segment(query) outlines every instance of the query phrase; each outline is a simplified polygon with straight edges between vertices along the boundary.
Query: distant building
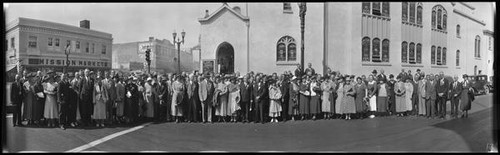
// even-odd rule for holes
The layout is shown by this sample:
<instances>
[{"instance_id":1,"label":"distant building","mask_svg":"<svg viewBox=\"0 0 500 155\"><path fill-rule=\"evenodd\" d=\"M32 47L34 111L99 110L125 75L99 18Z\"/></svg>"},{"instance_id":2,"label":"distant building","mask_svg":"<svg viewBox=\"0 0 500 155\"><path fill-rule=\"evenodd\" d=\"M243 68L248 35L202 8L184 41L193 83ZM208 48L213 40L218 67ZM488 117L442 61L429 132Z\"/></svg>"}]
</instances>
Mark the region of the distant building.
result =
<instances>
[{"instance_id":1,"label":"distant building","mask_svg":"<svg viewBox=\"0 0 500 155\"><path fill-rule=\"evenodd\" d=\"M112 43L113 39L111 34L90 29L90 21L84 20L80 22L80 27L58 23L21 17L7 24L6 29L5 49L7 58L7 71L19 66L29 71L40 71L45 72L50 69L56 72L62 72L66 65L66 57L65 50L68 45L69 57L69 64L68 71L73 72L82 69L88 68L91 70L111 70Z\"/></svg>"},{"instance_id":2,"label":"distant building","mask_svg":"<svg viewBox=\"0 0 500 155\"><path fill-rule=\"evenodd\" d=\"M329 2L325 3L307 3L307 9L305 17L304 48L304 61L307 68L307 63L311 63L316 72L322 74L328 68L346 74L370 74L372 70L384 69L387 74L398 74L402 69L415 71L419 69L426 73L438 73L442 70L445 74L452 75L490 73L493 59L488 63L486 56L489 38L482 33L486 26L479 16L474 15L475 8L468 3L460 2ZM201 26L201 58L203 71L209 71L230 73L238 71L244 73L251 71L260 72L268 74L275 72L292 71L300 64L301 56L301 33L298 3L286 3L249 3L244 6L230 6L225 2L219 9L211 11L206 10L206 15L198 19Z\"/></svg>"},{"instance_id":3,"label":"distant building","mask_svg":"<svg viewBox=\"0 0 500 155\"><path fill-rule=\"evenodd\" d=\"M113 44L113 56L112 60L113 62L112 68L115 69L130 70L128 71L140 70L147 71L147 67L145 64L145 52L149 47L151 50L150 56L151 58L151 64L150 66L151 72L169 73L173 73L177 72L177 64L178 52L175 46L169 41L165 39L161 40L150 37L148 41L143 41L124 43ZM188 72L193 70L193 61L192 54L181 49L181 71L185 71ZM141 66L137 65L141 63Z\"/></svg>"}]
</instances>

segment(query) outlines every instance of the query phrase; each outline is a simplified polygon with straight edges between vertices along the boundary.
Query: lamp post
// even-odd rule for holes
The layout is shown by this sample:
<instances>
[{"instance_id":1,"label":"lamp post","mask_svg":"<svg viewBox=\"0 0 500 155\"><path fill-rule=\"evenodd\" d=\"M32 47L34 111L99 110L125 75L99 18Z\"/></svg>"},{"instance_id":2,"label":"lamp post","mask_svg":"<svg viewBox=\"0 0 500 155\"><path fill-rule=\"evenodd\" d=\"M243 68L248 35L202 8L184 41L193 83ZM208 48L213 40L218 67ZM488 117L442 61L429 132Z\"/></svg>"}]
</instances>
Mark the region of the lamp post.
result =
<instances>
[{"instance_id":1,"label":"lamp post","mask_svg":"<svg viewBox=\"0 0 500 155\"><path fill-rule=\"evenodd\" d=\"M299 9L299 15L301 23L300 25L301 29L301 68L304 69L304 35L305 21L306 9L307 11L306 3L304 2L300 2L302 3L298 3Z\"/></svg>"},{"instance_id":2,"label":"lamp post","mask_svg":"<svg viewBox=\"0 0 500 155\"><path fill-rule=\"evenodd\" d=\"M184 39L186 32L185 34L184 29L181 33L182 39L181 38L177 38L177 41L176 38L177 34L174 29L173 37L173 41L174 45L177 44L178 52L178 59L177 57L178 63L178 71L179 75L181 73L180 58L180 45L181 43L184 44Z\"/></svg>"},{"instance_id":3,"label":"lamp post","mask_svg":"<svg viewBox=\"0 0 500 155\"><path fill-rule=\"evenodd\" d=\"M66 57L66 65L64 69L64 73L67 73L68 68L70 63L69 60L70 49L70 45L69 43L66 47L65 51Z\"/></svg>"}]
</instances>

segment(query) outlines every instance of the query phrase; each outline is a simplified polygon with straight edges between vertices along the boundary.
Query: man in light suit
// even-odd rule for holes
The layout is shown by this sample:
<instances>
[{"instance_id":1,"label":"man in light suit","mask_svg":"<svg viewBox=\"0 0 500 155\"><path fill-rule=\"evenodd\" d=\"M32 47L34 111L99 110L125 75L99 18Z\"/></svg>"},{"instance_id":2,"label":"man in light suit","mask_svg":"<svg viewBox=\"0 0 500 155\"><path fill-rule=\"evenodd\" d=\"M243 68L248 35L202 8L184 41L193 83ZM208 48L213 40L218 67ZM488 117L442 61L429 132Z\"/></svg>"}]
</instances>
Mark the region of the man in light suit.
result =
<instances>
[{"instance_id":1,"label":"man in light suit","mask_svg":"<svg viewBox=\"0 0 500 155\"><path fill-rule=\"evenodd\" d=\"M461 96L462 88L462 82L461 84L458 80L458 76L456 74L454 77L454 82L451 83L450 89L449 94L450 92L451 104L451 117L457 118L458 116L458 111L459 101Z\"/></svg>"},{"instance_id":2,"label":"man in light suit","mask_svg":"<svg viewBox=\"0 0 500 155\"><path fill-rule=\"evenodd\" d=\"M209 100L207 100L210 89L209 91L208 81L205 77L201 76L199 76L198 79L199 83L199 87L198 91L199 95L199 99L201 103L201 114L203 123L209 122L211 122L212 121L207 118L209 117L208 113L211 113L211 106L208 105Z\"/></svg>"},{"instance_id":3,"label":"man in light suit","mask_svg":"<svg viewBox=\"0 0 500 155\"><path fill-rule=\"evenodd\" d=\"M434 117L436 110L436 106L435 108L436 102L436 95L437 97L436 87L437 83L435 79L434 75L431 74L427 76L428 79L426 83L425 89L426 95L425 94L426 104L426 113L428 118L434 118Z\"/></svg>"},{"instance_id":4,"label":"man in light suit","mask_svg":"<svg viewBox=\"0 0 500 155\"><path fill-rule=\"evenodd\" d=\"M114 121L118 121L116 119L116 115L115 110L116 112L116 107L114 106L116 98L116 88L114 80L113 81L112 77L114 73L113 71L112 74L111 72L111 77L107 71L105 72L104 73L104 78L102 81L103 85L104 85L109 97L109 99L106 103L106 110L107 110L106 114L108 120L107 121L108 123L113 124Z\"/></svg>"},{"instance_id":5,"label":"man in light suit","mask_svg":"<svg viewBox=\"0 0 500 155\"><path fill-rule=\"evenodd\" d=\"M243 120L244 124L245 122L249 122L250 105L250 101L252 100L251 94L252 96L252 86L249 81L249 77L247 76L246 75L243 79L243 82L240 83L240 97L241 95L240 105L242 109Z\"/></svg>"},{"instance_id":6,"label":"man in light suit","mask_svg":"<svg viewBox=\"0 0 500 155\"><path fill-rule=\"evenodd\" d=\"M438 95L437 98L437 109L438 115L439 117L444 119L446 115L446 104L448 93L447 95L449 88L450 84L449 84L448 80L444 78L444 73L441 71L439 75L435 75L440 78L439 79L437 82L436 91Z\"/></svg>"}]
</instances>

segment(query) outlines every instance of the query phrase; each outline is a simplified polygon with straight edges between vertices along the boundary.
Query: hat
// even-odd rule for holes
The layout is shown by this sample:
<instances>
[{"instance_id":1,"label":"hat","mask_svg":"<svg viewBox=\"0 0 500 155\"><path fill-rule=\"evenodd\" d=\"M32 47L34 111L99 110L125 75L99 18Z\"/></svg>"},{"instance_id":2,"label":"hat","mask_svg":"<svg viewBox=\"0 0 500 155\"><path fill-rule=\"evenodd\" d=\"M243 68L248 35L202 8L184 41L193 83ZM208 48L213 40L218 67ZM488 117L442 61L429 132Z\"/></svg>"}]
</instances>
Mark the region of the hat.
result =
<instances>
[{"instance_id":1,"label":"hat","mask_svg":"<svg viewBox=\"0 0 500 155\"><path fill-rule=\"evenodd\" d=\"M375 70L373 70L372 73L377 74L377 71Z\"/></svg>"},{"instance_id":2,"label":"hat","mask_svg":"<svg viewBox=\"0 0 500 155\"><path fill-rule=\"evenodd\" d=\"M294 76L290 79L292 80L296 80L297 78L298 77Z\"/></svg>"},{"instance_id":3,"label":"hat","mask_svg":"<svg viewBox=\"0 0 500 155\"><path fill-rule=\"evenodd\" d=\"M150 77L148 77L146 81L152 81L152 78Z\"/></svg>"},{"instance_id":4,"label":"hat","mask_svg":"<svg viewBox=\"0 0 500 155\"><path fill-rule=\"evenodd\" d=\"M34 72L30 73L26 75L28 78L35 77L36 75L36 73L32 73Z\"/></svg>"}]
</instances>

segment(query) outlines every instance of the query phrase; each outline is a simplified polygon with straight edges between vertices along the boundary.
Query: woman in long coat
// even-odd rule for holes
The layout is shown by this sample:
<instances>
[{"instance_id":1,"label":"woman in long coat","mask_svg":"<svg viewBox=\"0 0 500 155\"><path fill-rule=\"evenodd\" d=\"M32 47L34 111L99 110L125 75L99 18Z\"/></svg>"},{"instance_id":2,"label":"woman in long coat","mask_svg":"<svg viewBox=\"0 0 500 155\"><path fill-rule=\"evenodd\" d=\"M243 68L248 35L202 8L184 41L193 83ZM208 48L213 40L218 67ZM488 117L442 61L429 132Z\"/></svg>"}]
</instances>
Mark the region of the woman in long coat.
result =
<instances>
[{"instance_id":1,"label":"woman in long coat","mask_svg":"<svg viewBox=\"0 0 500 155\"><path fill-rule=\"evenodd\" d=\"M472 109L471 108L471 104L474 99L473 91L472 87L472 83L468 80L468 76L465 74L464 73L463 78L464 80L462 84L463 84L463 87L461 95L460 104L460 110L462 110L462 114L461 117L463 118L467 118L468 116L468 110Z\"/></svg>"},{"instance_id":2,"label":"woman in long coat","mask_svg":"<svg viewBox=\"0 0 500 155\"><path fill-rule=\"evenodd\" d=\"M125 87L125 96L124 115L126 116L127 122L128 123L137 121L136 120L138 115L139 103L138 105L139 99L139 94L137 85L134 83L133 82L133 78L131 77L127 80L127 84Z\"/></svg>"},{"instance_id":3,"label":"woman in long coat","mask_svg":"<svg viewBox=\"0 0 500 155\"><path fill-rule=\"evenodd\" d=\"M315 120L317 116L315 116L321 112L320 97L321 92L320 83L318 82L318 78L320 78L316 76L312 76L312 78L310 86L310 102L309 107L310 105L309 111L310 109L310 114L312 115L312 119Z\"/></svg>"},{"instance_id":4,"label":"woman in long coat","mask_svg":"<svg viewBox=\"0 0 500 155\"><path fill-rule=\"evenodd\" d=\"M407 110L405 101L406 99L406 97L405 90L406 92L405 85L402 81L401 76L398 75L397 77L397 81L398 81L395 86L394 89L396 96L396 111L398 116L402 116L405 111Z\"/></svg>"},{"instance_id":5,"label":"woman in long coat","mask_svg":"<svg viewBox=\"0 0 500 155\"><path fill-rule=\"evenodd\" d=\"M23 101L24 105L23 110L23 118L27 120L28 120L28 125L32 125L34 123L33 114L33 108L34 104L37 104L37 96L36 96L34 88L35 84L35 80L32 73L27 77L28 79L28 81L24 82L23 87L24 93L25 95Z\"/></svg>"},{"instance_id":6,"label":"woman in long coat","mask_svg":"<svg viewBox=\"0 0 500 155\"><path fill-rule=\"evenodd\" d=\"M364 114L366 104L365 101L367 93L366 88L367 90L367 88L361 77L357 77L356 80L357 80L357 84L355 85L356 95L355 99L356 111L357 117L362 119L363 117L363 112Z\"/></svg>"},{"instance_id":7,"label":"woman in long coat","mask_svg":"<svg viewBox=\"0 0 500 155\"><path fill-rule=\"evenodd\" d=\"M235 79L231 79L229 84L228 87L229 92L228 97L228 113L231 117L231 122L236 122L237 120L237 111L240 110L241 107L239 106L240 96L240 88L238 84L236 84Z\"/></svg>"},{"instance_id":8,"label":"woman in long coat","mask_svg":"<svg viewBox=\"0 0 500 155\"><path fill-rule=\"evenodd\" d=\"M395 94L394 89L396 82L394 79L394 75L390 73L388 83L387 81L388 88L387 93L388 91L388 107L389 115L392 115L396 113L395 104Z\"/></svg>"},{"instance_id":9,"label":"woman in long coat","mask_svg":"<svg viewBox=\"0 0 500 155\"><path fill-rule=\"evenodd\" d=\"M48 126L51 127L56 127L55 122L59 117L59 108L58 106L56 94L58 85L53 76L51 76L46 80L47 82L42 84L43 85L45 96L44 118L48 120Z\"/></svg>"},{"instance_id":10,"label":"woman in long coat","mask_svg":"<svg viewBox=\"0 0 500 155\"><path fill-rule=\"evenodd\" d=\"M413 108L413 94L414 88L410 78L408 78L406 79L405 88L406 95L405 97L406 113L407 115L410 114Z\"/></svg>"},{"instance_id":11,"label":"woman in long coat","mask_svg":"<svg viewBox=\"0 0 500 155\"><path fill-rule=\"evenodd\" d=\"M377 112L382 116L387 116L388 114L387 109L388 111L388 97L387 97L389 93L389 87L385 80L381 79L379 79L378 89L377 104Z\"/></svg>"},{"instance_id":12,"label":"woman in long coat","mask_svg":"<svg viewBox=\"0 0 500 155\"><path fill-rule=\"evenodd\" d=\"M275 82L272 82L269 88L270 107L269 108L269 115L271 118L271 122L278 122L277 117L279 117L282 110L281 104L281 100L282 94L279 88L280 87L277 87Z\"/></svg>"},{"instance_id":13,"label":"woman in long coat","mask_svg":"<svg viewBox=\"0 0 500 155\"><path fill-rule=\"evenodd\" d=\"M376 116L374 115L377 110L377 94L378 90L377 81L373 78L376 78L372 75L371 74L368 78L368 83L367 87L368 95L369 106L370 118L374 118Z\"/></svg>"},{"instance_id":14,"label":"woman in long coat","mask_svg":"<svg viewBox=\"0 0 500 155\"><path fill-rule=\"evenodd\" d=\"M290 83L289 91L289 95L288 114L290 115L292 120L294 121L296 116L299 115L299 85L296 83L301 83L301 81L295 77L293 77Z\"/></svg>"},{"instance_id":15,"label":"woman in long coat","mask_svg":"<svg viewBox=\"0 0 500 155\"><path fill-rule=\"evenodd\" d=\"M228 90L228 88L224 81L224 79L221 79L217 85L216 91L217 91L221 92L219 94L218 101L216 109L216 113L215 115L219 117L218 120L218 122L222 122L223 120L225 123L225 119L224 119L227 114Z\"/></svg>"},{"instance_id":16,"label":"woman in long coat","mask_svg":"<svg viewBox=\"0 0 500 155\"><path fill-rule=\"evenodd\" d=\"M344 77L339 77L338 82L338 84L336 88L336 95L337 97L335 103L335 113L337 116L337 118L340 118L343 113L342 107L343 103L344 92L343 91L344 88L343 88L345 84L344 83Z\"/></svg>"},{"instance_id":17,"label":"woman in long coat","mask_svg":"<svg viewBox=\"0 0 500 155\"><path fill-rule=\"evenodd\" d=\"M356 92L355 88L354 83L350 82L354 80L354 75L353 75L349 77L346 76L346 83L344 87L343 88L343 95L344 93L343 100L343 113L347 115L346 116L345 119L350 120L351 118L351 114L352 114L356 113L355 96Z\"/></svg>"},{"instance_id":18,"label":"woman in long coat","mask_svg":"<svg viewBox=\"0 0 500 155\"><path fill-rule=\"evenodd\" d=\"M102 82L102 80L98 79L94 86L93 95L93 101L94 105L93 114L92 116L96 123L96 127L100 127L98 126L104 127L104 121L106 118L106 102L107 102L109 98L108 95L108 91L104 86Z\"/></svg>"},{"instance_id":19,"label":"woman in long coat","mask_svg":"<svg viewBox=\"0 0 500 155\"><path fill-rule=\"evenodd\" d=\"M301 120L304 120L309 113L310 92L309 85L309 80L305 78L303 78L303 80L299 87L300 96L299 97L299 112L302 117L301 116Z\"/></svg>"},{"instance_id":20,"label":"woman in long coat","mask_svg":"<svg viewBox=\"0 0 500 155\"><path fill-rule=\"evenodd\" d=\"M121 79L120 81L120 78L116 78L116 88L117 97L115 103L116 101L116 115L118 118L119 122L122 122L122 118L124 115L124 106L125 92L125 88Z\"/></svg>"},{"instance_id":21,"label":"woman in long coat","mask_svg":"<svg viewBox=\"0 0 500 155\"><path fill-rule=\"evenodd\" d=\"M329 78L325 78L323 82L321 84L321 89L322 93L321 98L322 102L321 107L321 112L323 113L323 117L324 119L328 119L330 115L331 111L331 100L332 86L332 82Z\"/></svg>"},{"instance_id":22,"label":"woman in long coat","mask_svg":"<svg viewBox=\"0 0 500 155\"><path fill-rule=\"evenodd\" d=\"M425 85L427 81L427 79L422 76L419 78L421 78L418 82L418 114L421 116L426 116L425 97L426 99L425 93L426 95L426 90Z\"/></svg>"},{"instance_id":23,"label":"woman in long coat","mask_svg":"<svg viewBox=\"0 0 500 155\"><path fill-rule=\"evenodd\" d=\"M183 77L177 76L175 78L176 81L172 83L172 89L173 91L171 109L171 113L175 118L176 123L178 123L183 115L183 112L182 103L184 99L184 89L185 89L184 85L181 81L181 78Z\"/></svg>"}]
</instances>

